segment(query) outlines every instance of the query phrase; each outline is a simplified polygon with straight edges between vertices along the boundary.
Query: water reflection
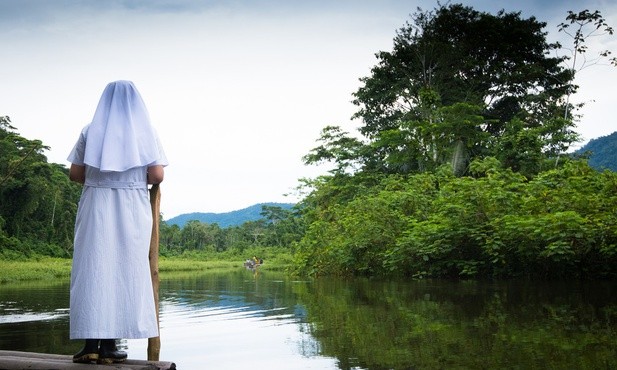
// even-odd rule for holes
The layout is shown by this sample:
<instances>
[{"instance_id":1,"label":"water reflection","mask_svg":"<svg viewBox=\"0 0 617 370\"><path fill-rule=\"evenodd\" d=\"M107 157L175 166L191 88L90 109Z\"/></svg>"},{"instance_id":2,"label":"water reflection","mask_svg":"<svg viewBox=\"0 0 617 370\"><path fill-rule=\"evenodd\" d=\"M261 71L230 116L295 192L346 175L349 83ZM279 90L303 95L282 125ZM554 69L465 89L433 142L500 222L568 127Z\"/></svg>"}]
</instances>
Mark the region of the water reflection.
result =
<instances>
[{"instance_id":1,"label":"water reflection","mask_svg":"<svg viewBox=\"0 0 617 370\"><path fill-rule=\"evenodd\" d=\"M2 315L0 315L0 324L9 323L31 322L34 321L47 321L62 318L68 316L68 309L59 309L54 312L24 312L20 309L16 309L12 311L10 308L5 308L0 305L0 312L4 311Z\"/></svg>"},{"instance_id":2,"label":"water reflection","mask_svg":"<svg viewBox=\"0 0 617 370\"><path fill-rule=\"evenodd\" d=\"M68 340L68 282L62 281L46 281L11 284L0 284L0 349L49 353L67 353L66 351L78 350L78 345Z\"/></svg>"},{"instance_id":3,"label":"water reflection","mask_svg":"<svg viewBox=\"0 0 617 370\"><path fill-rule=\"evenodd\" d=\"M244 367L255 369L480 369L526 368L582 369L617 368L617 299L613 282L575 283L412 281L383 282L364 279L320 279L313 281L295 281L277 273L265 272L256 275L239 268L237 272L163 275L160 294L161 359L176 362L179 369L236 369ZM79 350L80 342L68 340L68 283L0 285L0 349L71 354ZM122 344L131 358L146 359L147 340L124 340Z\"/></svg>"},{"instance_id":4,"label":"water reflection","mask_svg":"<svg viewBox=\"0 0 617 370\"><path fill-rule=\"evenodd\" d=\"M164 344L161 350L161 358L172 358L180 368L195 369L203 368L234 369L245 367L260 369L336 369L336 360L319 355L319 346L306 327L303 321L306 316L303 308L298 305L290 282L283 275L263 273L257 276L244 269L233 272L204 274L199 276L189 275L169 277L161 282L161 336ZM129 350L144 351L146 345L129 342Z\"/></svg>"},{"instance_id":5,"label":"water reflection","mask_svg":"<svg viewBox=\"0 0 617 370\"><path fill-rule=\"evenodd\" d=\"M615 336L617 313L617 302L614 295L615 283L540 283L528 281L501 283L432 281L394 282L320 280L304 287L298 299L306 305L312 327L312 333L322 346L322 355L338 357L340 369L364 368L375 369L493 369L524 368L584 369L617 368L617 340Z\"/></svg>"}]
</instances>

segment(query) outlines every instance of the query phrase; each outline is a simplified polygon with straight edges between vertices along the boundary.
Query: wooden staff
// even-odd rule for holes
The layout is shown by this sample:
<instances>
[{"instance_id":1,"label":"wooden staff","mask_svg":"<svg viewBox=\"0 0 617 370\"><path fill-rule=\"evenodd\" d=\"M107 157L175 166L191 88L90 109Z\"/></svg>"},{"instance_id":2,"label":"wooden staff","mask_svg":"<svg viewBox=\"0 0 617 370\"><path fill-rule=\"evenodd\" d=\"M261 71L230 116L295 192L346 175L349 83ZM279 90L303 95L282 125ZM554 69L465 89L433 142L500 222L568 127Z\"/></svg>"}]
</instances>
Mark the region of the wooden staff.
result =
<instances>
[{"instance_id":1,"label":"wooden staff","mask_svg":"<svg viewBox=\"0 0 617 370\"><path fill-rule=\"evenodd\" d=\"M150 201L151 205L153 222L151 239L149 253L149 259L154 298L156 311L157 325L160 330L159 321L159 269L158 265L159 247L159 226L160 204L160 193L159 184L154 184L150 189ZM159 361L160 349L160 335L148 339L147 357L149 361Z\"/></svg>"}]
</instances>

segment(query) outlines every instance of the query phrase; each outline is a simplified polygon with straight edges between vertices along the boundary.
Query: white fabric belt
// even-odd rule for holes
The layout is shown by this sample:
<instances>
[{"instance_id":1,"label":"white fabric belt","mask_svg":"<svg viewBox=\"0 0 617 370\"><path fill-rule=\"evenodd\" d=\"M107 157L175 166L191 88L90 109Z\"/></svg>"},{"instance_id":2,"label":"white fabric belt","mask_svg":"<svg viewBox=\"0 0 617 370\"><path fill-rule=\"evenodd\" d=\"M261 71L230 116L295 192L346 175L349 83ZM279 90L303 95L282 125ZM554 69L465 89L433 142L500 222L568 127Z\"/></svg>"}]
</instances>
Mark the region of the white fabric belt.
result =
<instances>
[{"instance_id":1,"label":"white fabric belt","mask_svg":"<svg viewBox=\"0 0 617 370\"><path fill-rule=\"evenodd\" d=\"M145 181L143 182L137 182L115 181L108 180L104 181L98 181L86 180L84 185L87 186L101 188L129 189L147 189L147 185Z\"/></svg>"}]
</instances>

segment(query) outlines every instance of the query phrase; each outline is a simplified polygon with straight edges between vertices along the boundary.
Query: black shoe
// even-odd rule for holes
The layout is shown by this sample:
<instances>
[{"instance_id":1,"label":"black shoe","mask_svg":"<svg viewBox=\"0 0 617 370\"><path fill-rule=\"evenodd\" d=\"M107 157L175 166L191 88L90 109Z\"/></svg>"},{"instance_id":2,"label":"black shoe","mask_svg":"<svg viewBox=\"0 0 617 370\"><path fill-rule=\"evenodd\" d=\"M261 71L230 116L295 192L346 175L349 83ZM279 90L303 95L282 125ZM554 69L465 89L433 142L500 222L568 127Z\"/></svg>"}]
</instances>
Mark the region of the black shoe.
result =
<instances>
[{"instance_id":1,"label":"black shoe","mask_svg":"<svg viewBox=\"0 0 617 370\"><path fill-rule=\"evenodd\" d=\"M99 339L86 339L84 348L78 353L73 356L73 363L89 363L93 361L97 361L99 358Z\"/></svg>"},{"instance_id":2,"label":"black shoe","mask_svg":"<svg viewBox=\"0 0 617 370\"><path fill-rule=\"evenodd\" d=\"M102 364L106 364L119 363L124 361L127 357L127 353L123 351L119 351L116 346L115 339L102 339L100 347L98 353L98 358L97 363Z\"/></svg>"}]
</instances>

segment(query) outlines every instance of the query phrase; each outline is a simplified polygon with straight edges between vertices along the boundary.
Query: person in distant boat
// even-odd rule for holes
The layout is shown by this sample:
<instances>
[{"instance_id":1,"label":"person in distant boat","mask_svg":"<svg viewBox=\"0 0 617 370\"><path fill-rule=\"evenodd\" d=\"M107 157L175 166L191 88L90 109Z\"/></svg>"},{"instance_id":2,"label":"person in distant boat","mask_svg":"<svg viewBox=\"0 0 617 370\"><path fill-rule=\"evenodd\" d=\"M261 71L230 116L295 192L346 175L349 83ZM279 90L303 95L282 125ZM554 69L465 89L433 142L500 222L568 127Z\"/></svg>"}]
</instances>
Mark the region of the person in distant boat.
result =
<instances>
[{"instance_id":1,"label":"person in distant boat","mask_svg":"<svg viewBox=\"0 0 617 370\"><path fill-rule=\"evenodd\" d=\"M70 339L85 339L85 347L73 357L73 362L86 363L94 361L107 364L124 361L128 355L116 347L116 338L146 338L159 336L148 257L153 222L147 185L163 182L164 168L168 162L141 96L131 81L115 81L107 85L100 99L91 123L84 127L68 158L71 163L69 174L70 179L83 185L76 218L70 292Z\"/></svg>"}]
</instances>

